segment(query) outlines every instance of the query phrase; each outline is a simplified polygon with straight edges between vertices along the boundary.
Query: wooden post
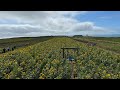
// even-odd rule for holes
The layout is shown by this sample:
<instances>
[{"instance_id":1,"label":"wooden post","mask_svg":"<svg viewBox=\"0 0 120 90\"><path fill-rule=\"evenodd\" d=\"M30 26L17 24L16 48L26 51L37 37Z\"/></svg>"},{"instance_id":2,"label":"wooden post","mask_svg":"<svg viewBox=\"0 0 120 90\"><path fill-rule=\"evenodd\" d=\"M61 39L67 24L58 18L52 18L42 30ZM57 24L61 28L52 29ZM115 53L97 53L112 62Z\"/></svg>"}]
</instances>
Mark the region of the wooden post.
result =
<instances>
[{"instance_id":1,"label":"wooden post","mask_svg":"<svg viewBox=\"0 0 120 90\"><path fill-rule=\"evenodd\" d=\"M64 57L64 47L63 49L63 59Z\"/></svg>"}]
</instances>

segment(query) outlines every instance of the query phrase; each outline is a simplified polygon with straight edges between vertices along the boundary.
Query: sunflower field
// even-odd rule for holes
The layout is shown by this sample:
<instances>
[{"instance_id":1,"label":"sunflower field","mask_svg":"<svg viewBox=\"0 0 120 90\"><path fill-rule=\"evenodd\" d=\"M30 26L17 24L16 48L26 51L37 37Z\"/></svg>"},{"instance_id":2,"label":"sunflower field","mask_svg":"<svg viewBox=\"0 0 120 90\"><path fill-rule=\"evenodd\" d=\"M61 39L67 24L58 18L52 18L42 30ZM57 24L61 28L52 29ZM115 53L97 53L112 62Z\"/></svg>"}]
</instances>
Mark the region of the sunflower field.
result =
<instances>
[{"instance_id":1,"label":"sunflower field","mask_svg":"<svg viewBox=\"0 0 120 90\"><path fill-rule=\"evenodd\" d=\"M3 54L0 54L0 79L71 79L71 75L73 75L73 79L120 79L120 55L119 53L115 53L111 51L105 50L101 48L96 47L88 46L85 44L74 40L70 38L64 37L56 37L49 40L42 42L26 47L17 49L13 51L8 52ZM76 55L73 50L70 50L69 53L71 56L72 54L75 60L73 64L73 66L70 61L62 57L63 54L61 48L63 47L78 47L80 48L79 55Z\"/></svg>"}]
</instances>

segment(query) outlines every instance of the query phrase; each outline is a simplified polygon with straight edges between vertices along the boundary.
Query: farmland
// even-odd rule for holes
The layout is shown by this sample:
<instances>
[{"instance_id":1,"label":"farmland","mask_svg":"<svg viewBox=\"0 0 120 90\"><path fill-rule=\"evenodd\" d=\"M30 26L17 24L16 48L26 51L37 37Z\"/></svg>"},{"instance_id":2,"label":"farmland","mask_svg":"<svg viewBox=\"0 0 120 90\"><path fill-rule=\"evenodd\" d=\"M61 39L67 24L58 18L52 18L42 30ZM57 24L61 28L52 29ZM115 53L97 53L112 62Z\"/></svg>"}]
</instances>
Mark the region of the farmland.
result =
<instances>
[{"instance_id":1,"label":"farmland","mask_svg":"<svg viewBox=\"0 0 120 90\"><path fill-rule=\"evenodd\" d=\"M120 53L120 38L118 37L119 38L115 37L106 37L108 38L102 37L85 37L81 38L75 38L73 39L80 40L88 42L92 42L97 43L96 47L98 47L111 51L118 53Z\"/></svg>"},{"instance_id":2,"label":"farmland","mask_svg":"<svg viewBox=\"0 0 120 90\"><path fill-rule=\"evenodd\" d=\"M42 37L28 37L14 38L4 39L0 39L0 53L1 53L3 48L11 47L9 48L11 49L13 49L11 48L15 46L17 49L22 47L26 47L40 42L53 38L54 37L48 36L44 36Z\"/></svg>"},{"instance_id":3,"label":"farmland","mask_svg":"<svg viewBox=\"0 0 120 90\"><path fill-rule=\"evenodd\" d=\"M89 41L96 42L98 46L89 46L85 43L74 40L75 38L61 37L55 37L46 40L29 45L28 46L19 48L13 51L2 54L0 54L0 78L3 79L72 79L120 79L120 56L119 49L120 43L118 39L116 41L108 39L103 39L105 40L93 38L76 38L77 39L85 40ZM80 48L79 55L75 54L73 49L69 51L69 55L72 55L74 59L74 63L73 64L68 60L62 57L63 54L61 48L63 47L76 47ZM31 38L27 38L28 42ZM35 40L31 40L31 42L33 41ZM24 42L22 41L22 43L26 43ZM13 41L12 39L11 42ZM17 42L16 40L15 43Z\"/></svg>"}]
</instances>

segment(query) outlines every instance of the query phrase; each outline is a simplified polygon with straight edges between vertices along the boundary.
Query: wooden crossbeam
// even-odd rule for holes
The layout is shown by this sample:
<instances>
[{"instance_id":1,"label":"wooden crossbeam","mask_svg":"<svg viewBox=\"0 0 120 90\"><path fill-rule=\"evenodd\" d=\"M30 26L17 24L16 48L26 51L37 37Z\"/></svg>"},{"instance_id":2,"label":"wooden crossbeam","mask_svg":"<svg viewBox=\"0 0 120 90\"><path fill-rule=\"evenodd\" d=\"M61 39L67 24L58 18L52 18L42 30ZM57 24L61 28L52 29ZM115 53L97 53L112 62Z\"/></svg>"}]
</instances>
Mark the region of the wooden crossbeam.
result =
<instances>
[{"instance_id":1,"label":"wooden crossbeam","mask_svg":"<svg viewBox=\"0 0 120 90\"><path fill-rule=\"evenodd\" d=\"M60 48L63 49L81 49L79 48L74 48L71 47L67 48Z\"/></svg>"}]
</instances>

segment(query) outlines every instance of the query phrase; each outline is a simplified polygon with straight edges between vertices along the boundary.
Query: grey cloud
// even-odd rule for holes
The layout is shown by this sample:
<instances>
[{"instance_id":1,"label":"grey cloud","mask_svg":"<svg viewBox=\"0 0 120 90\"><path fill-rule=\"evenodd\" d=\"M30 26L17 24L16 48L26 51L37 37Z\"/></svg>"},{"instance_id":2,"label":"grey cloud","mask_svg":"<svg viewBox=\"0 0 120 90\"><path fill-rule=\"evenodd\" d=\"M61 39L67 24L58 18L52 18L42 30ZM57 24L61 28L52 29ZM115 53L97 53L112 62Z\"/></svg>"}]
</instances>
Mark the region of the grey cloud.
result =
<instances>
[{"instance_id":1,"label":"grey cloud","mask_svg":"<svg viewBox=\"0 0 120 90\"><path fill-rule=\"evenodd\" d=\"M95 25L93 22L81 22L74 18L74 16L81 14L84 14L88 12L70 11L0 11L0 18L4 19L6 18L15 20L19 22L18 24L0 24L0 33L1 33L0 37L11 36L9 37L16 36L33 36L50 35L68 34L70 34L76 32L78 33L82 31L94 31L94 30L98 31L103 30L103 28ZM63 15L70 15L70 17L67 17Z\"/></svg>"}]
</instances>

